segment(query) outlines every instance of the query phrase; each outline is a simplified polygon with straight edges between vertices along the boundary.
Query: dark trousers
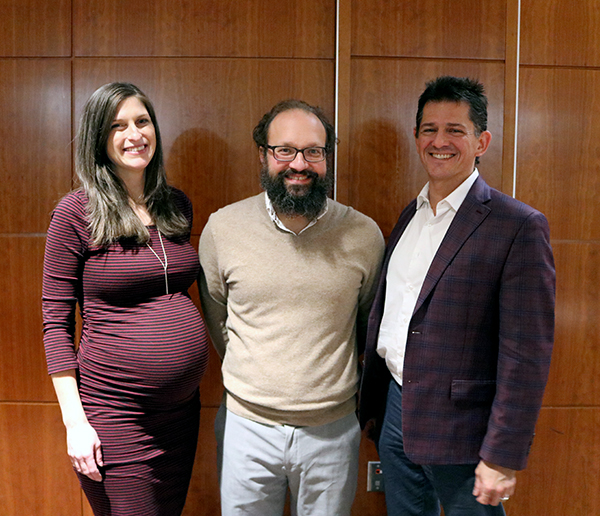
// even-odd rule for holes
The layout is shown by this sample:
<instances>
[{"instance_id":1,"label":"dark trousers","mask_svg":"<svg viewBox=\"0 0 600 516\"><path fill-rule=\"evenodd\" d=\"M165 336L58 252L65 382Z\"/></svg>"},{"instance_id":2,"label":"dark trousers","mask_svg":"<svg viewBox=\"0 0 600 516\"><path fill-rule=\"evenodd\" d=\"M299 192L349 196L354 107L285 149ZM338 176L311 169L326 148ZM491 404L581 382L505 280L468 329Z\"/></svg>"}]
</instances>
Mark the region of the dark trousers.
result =
<instances>
[{"instance_id":1,"label":"dark trousers","mask_svg":"<svg viewBox=\"0 0 600 516\"><path fill-rule=\"evenodd\" d=\"M402 392L400 387L392 378L389 388L385 416L378 445L385 486L385 493L388 516L440 516L440 503L444 510L445 516L506 516L501 504L496 507L478 503L472 493L474 485L476 464L452 465L419 465L412 462L404 453L402 429Z\"/></svg>"}]
</instances>

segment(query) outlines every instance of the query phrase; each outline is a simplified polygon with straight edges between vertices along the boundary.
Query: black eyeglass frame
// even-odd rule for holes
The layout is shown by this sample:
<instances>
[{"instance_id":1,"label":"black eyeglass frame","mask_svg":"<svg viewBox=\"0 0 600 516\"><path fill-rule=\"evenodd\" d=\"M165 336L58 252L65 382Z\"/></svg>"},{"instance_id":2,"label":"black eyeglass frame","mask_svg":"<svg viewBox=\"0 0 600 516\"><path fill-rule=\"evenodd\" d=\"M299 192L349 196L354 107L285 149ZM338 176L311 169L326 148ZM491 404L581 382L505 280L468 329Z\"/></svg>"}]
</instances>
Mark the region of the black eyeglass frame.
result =
<instances>
[{"instance_id":1,"label":"black eyeglass frame","mask_svg":"<svg viewBox=\"0 0 600 516\"><path fill-rule=\"evenodd\" d=\"M319 163L323 161L327 158L328 152L327 147L316 146L312 146L301 149L299 149L289 145L280 145L276 146L266 145L266 149L271 149L273 152L273 156L277 161L284 162L293 162L296 158L298 153L301 153L304 159L308 163ZM285 148L294 149L296 152L292 158L288 160L284 160L280 159L275 156L275 152L277 148ZM324 154L322 159L316 160L308 159L304 153L305 151L311 149L319 149L323 150Z\"/></svg>"}]
</instances>

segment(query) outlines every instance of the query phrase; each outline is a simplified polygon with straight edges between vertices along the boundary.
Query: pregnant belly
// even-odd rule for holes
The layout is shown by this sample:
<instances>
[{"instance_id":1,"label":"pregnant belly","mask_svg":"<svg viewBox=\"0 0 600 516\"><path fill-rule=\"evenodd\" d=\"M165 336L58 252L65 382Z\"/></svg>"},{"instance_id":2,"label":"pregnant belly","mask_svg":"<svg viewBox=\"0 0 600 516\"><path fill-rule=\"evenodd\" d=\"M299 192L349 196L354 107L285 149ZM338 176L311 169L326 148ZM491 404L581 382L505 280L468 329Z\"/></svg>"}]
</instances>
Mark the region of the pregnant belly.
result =
<instances>
[{"instance_id":1,"label":"pregnant belly","mask_svg":"<svg viewBox=\"0 0 600 516\"><path fill-rule=\"evenodd\" d=\"M180 303L169 303L168 311L155 304L143 311L137 306L134 314L112 313L101 321L96 321L86 328L79 353L80 371L80 388L82 395L87 401L108 402L117 407L122 404L131 408L132 404L144 409L155 407L159 409L170 404L188 400L196 390L206 367L208 355L207 335L203 322L193 303L185 296Z\"/></svg>"}]
</instances>

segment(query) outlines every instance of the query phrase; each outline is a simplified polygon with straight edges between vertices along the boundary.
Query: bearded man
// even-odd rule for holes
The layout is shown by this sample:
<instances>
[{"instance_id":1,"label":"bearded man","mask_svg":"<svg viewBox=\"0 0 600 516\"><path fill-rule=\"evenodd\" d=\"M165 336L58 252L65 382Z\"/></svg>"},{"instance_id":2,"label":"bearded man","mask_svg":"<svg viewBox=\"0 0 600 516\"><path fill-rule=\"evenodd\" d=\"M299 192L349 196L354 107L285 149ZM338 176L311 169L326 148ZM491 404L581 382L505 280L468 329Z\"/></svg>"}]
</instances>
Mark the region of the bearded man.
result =
<instances>
[{"instance_id":1,"label":"bearded man","mask_svg":"<svg viewBox=\"0 0 600 516\"><path fill-rule=\"evenodd\" d=\"M349 515L356 488L360 431L356 415L356 397L359 381L359 356L364 348L365 330L384 247L383 235L372 219L327 197L333 182L331 163L336 138L334 129L320 109L298 100L286 100L275 105L259 122L253 133L262 167L261 184L265 192L221 209L212 214L201 236L199 252L203 271L200 288L204 314L211 338L221 358L225 397L214 424L217 441L222 514L226 516L242 515L281 516L289 488L293 514Z\"/></svg>"}]
</instances>

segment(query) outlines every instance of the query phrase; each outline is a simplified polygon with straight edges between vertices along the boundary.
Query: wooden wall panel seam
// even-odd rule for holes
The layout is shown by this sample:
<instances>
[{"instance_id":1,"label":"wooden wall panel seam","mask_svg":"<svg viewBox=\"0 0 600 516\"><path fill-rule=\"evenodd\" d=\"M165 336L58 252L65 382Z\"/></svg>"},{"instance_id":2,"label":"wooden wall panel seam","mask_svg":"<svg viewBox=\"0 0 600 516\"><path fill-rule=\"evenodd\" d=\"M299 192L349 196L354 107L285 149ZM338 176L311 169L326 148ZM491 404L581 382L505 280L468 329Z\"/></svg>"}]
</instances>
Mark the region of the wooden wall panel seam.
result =
<instances>
[{"instance_id":1,"label":"wooden wall panel seam","mask_svg":"<svg viewBox=\"0 0 600 516\"><path fill-rule=\"evenodd\" d=\"M519 76L519 48L520 26L520 0L507 0L506 42L505 61L505 77L504 86L505 90L504 103L503 144L502 179L502 191L509 195L515 196L516 178L517 131Z\"/></svg>"}]
</instances>

